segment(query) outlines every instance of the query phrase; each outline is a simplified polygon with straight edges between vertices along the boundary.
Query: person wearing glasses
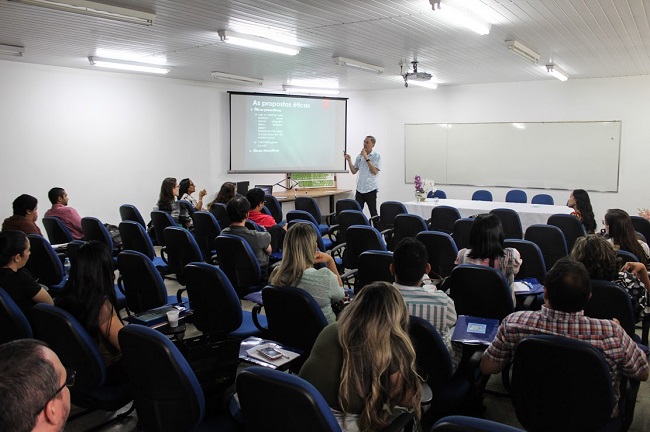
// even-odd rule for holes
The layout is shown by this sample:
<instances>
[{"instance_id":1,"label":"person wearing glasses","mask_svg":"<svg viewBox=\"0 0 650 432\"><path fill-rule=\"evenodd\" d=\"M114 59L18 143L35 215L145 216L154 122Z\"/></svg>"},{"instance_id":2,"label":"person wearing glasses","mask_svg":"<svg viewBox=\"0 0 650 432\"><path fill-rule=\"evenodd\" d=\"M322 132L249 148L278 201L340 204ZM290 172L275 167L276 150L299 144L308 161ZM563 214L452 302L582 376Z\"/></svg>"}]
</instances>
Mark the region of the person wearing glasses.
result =
<instances>
[{"instance_id":1,"label":"person wearing glasses","mask_svg":"<svg viewBox=\"0 0 650 432\"><path fill-rule=\"evenodd\" d=\"M65 369L57 355L43 342L32 339L20 339L0 345L0 399L2 406L0 413L0 431L26 432L30 431L43 432L63 432L71 407L69 387L73 386L75 381L75 371Z\"/></svg>"}]
</instances>

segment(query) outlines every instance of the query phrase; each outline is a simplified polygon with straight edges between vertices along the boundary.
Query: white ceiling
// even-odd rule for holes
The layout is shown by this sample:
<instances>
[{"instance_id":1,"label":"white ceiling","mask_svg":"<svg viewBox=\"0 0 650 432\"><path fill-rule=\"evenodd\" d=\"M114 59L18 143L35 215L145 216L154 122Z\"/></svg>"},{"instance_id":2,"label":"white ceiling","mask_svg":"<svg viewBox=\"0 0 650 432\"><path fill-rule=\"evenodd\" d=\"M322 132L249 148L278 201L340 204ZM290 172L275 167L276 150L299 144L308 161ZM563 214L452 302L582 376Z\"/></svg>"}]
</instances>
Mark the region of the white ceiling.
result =
<instances>
[{"instance_id":1,"label":"white ceiling","mask_svg":"<svg viewBox=\"0 0 650 432\"><path fill-rule=\"evenodd\" d=\"M104 50L140 55L144 57L165 56L172 70L166 77L202 81L213 81L209 72L216 71L264 79L264 89L277 90L292 81L317 79L337 82L342 91L404 88L399 65L401 60L419 60L419 70L429 72L440 85L448 85L553 79L542 68L508 51L504 40L515 39L541 54L540 65L554 62L567 72L572 79L640 75L650 74L650 0L442 0L442 11L433 11L428 0L131 0L102 2L156 13L155 25L148 27L0 0L0 44L25 46L24 57L0 56L4 60L89 69L88 55L101 55ZM295 39L301 50L295 57L226 45L220 41L217 31L223 29L244 32L272 31ZM489 35L482 36L442 20L441 13L454 4L463 4L492 25ZM334 64L332 56L344 56L384 67L386 71L381 75Z\"/></svg>"}]
</instances>

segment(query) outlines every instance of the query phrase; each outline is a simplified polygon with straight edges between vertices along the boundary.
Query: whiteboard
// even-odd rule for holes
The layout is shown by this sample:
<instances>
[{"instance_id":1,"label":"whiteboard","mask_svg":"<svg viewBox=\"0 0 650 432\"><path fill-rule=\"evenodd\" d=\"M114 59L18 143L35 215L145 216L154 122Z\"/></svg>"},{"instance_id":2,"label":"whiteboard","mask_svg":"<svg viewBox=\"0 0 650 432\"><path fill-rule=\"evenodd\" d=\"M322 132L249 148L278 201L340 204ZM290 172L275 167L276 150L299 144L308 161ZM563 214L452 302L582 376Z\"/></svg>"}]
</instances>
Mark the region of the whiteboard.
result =
<instances>
[{"instance_id":1,"label":"whiteboard","mask_svg":"<svg viewBox=\"0 0 650 432\"><path fill-rule=\"evenodd\" d=\"M433 179L438 184L573 190L579 188L591 191L610 192L618 191L621 121L592 121L586 122L473 123L437 124L405 124L405 183L412 183L415 175Z\"/></svg>"}]
</instances>

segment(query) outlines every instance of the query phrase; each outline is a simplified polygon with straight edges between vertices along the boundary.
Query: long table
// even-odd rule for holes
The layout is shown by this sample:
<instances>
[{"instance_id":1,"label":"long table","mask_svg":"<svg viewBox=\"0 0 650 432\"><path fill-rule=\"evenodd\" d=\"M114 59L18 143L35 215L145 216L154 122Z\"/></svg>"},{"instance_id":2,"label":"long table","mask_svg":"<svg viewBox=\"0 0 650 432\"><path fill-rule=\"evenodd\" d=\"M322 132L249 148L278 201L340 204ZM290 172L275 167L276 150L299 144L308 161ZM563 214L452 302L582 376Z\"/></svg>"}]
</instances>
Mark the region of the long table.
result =
<instances>
[{"instance_id":1,"label":"long table","mask_svg":"<svg viewBox=\"0 0 650 432\"><path fill-rule=\"evenodd\" d=\"M308 196L314 198L329 197L330 212L333 212L335 208L335 195L343 194L347 194L351 192L351 189L326 188L300 188L298 189L288 190L280 192L273 192L273 195L281 202L286 202L295 201L296 198L302 196Z\"/></svg>"},{"instance_id":2,"label":"long table","mask_svg":"<svg viewBox=\"0 0 650 432\"><path fill-rule=\"evenodd\" d=\"M404 203L409 213L418 215L426 220L431 217L431 210L435 207L443 205L457 208L462 217L466 218L479 213L488 213L490 210L498 208L506 208L514 210L519 214L524 232L530 225L537 224L546 224L549 217L554 214L570 214L573 210L566 206L533 204L527 203L464 200L452 199L443 199L427 198L424 202L412 201Z\"/></svg>"}]
</instances>

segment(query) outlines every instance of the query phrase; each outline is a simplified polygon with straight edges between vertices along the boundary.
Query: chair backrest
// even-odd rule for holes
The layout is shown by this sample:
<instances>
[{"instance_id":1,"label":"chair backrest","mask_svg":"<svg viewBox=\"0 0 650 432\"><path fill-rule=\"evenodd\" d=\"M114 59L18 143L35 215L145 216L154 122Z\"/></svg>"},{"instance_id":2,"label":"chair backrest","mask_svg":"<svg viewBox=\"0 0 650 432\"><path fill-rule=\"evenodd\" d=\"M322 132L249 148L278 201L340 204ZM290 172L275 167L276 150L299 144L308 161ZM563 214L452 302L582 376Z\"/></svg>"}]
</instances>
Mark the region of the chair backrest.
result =
<instances>
[{"instance_id":1,"label":"chair backrest","mask_svg":"<svg viewBox=\"0 0 650 432\"><path fill-rule=\"evenodd\" d=\"M221 232L221 228L217 220L212 213L205 211L196 211L192 216L194 228L194 236L203 256L204 261L208 262L215 250L215 239Z\"/></svg>"},{"instance_id":2,"label":"chair backrest","mask_svg":"<svg viewBox=\"0 0 650 432\"><path fill-rule=\"evenodd\" d=\"M637 256L632 253L631 252L619 249L617 252L617 258L618 256L621 260L623 264L629 262L639 262L639 260Z\"/></svg>"},{"instance_id":3,"label":"chair backrest","mask_svg":"<svg viewBox=\"0 0 650 432\"><path fill-rule=\"evenodd\" d=\"M394 220L393 230L388 247L392 251L401 240L408 237L415 238L417 234L428 230L426 222L423 218L418 215L412 214L398 214Z\"/></svg>"},{"instance_id":4,"label":"chair backrest","mask_svg":"<svg viewBox=\"0 0 650 432\"><path fill-rule=\"evenodd\" d=\"M447 198L446 194L443 190L437 189L439 190L431 191L427 194L427 198L434 198L445 199Z\"/></svg>"},{"instance_id":5,"label":"chair backrest","mask_svg":"<svg viewBox=\"0 0 650 432\"><path fill-rule=\"evenodd\" d=\"M385 281L390 283L394 283L394 277L390 270L390 265L393 261L393 253L389 251L369 250L361 253L358 258L358 272L356 276L359 288L376 281Z\"/></svg>"},{"instance_id":6,"label":"chair backrest","mask_svg":"<svg viewBox=\"0 0 650 432\"><path fill-rule=\"evenodd\" d=\"M176 274L176 279L181 285L185 285L184 270L185 266L190 263L203 261L203 256L192 234L188 231L182 228L176 227L168 227L164 229L164 234L167 253L167 259L170 271Z\"/></svg>"},{"instance_id":7,"label":"chair backrest","mask_svg":"<svg viewBox=\"0 0 650 432\"><path fill-rule=\"evenodd\" d=\"M527 195L525 191L517 189L513 189L513 190L508 191L505 198L506 202L521 203L526 203L527 201Z\"/></svg>"},{"instance_id":8,"label":"chair backrest","mask_svg":"<svg viewBox=\"0 0 650 432\"><path fill-rule=\"evenodd\" d=\"M82 230L84 234L84 241L90 241L95 240L104 243L108 247L110 251L113 251L113 243L112 238L108 230L100 220L94 217L83 217L81 220Z\"/></svg>"},{"instance_id":9,"label":"chair backrest","mask_svg":"<svg viewBox=\"0 0 650 432\"><path fill-rule=\"evenodd\" d=\"M618 319L621 326L630 337L635 337L635 319L630 295L624 289L612 282L603 280L591 280L592 294L584 308L584 314L589 317L610 320L614 318Z\"/></svg>"},{"instance_id":10,"label":"chair backrest","mask_svg":"<svg viewBox=\"0 0 650 432\"><path fill-rule=\"evenodd\" d=\"M125 250L119 254L117 260L120 273L120 282L124 288L128 309L135 313L143 312L153 308L161 306L167 303L168 296L164 282L160 274L149 257L137 251Z\"/></svg>"},{"instance_id":11,"label":"chair backrest","mask_svg":"<svg viewBox=\"0 0 650 432\"><path fill-rule=\"evenodd\" d=\"M197 377L188 363L168 337L157 331L141 325L131 324L121 330L118 337L123 356L123 361L133 393L140 429L167 432L190 430L202 421L205 411L205 398Z\"/></svg>"},{"instance_id":12,"label":"chair backrest","mask_svg":"<svg viewBox=\"0 0 650 432\"><path fill-rule=\"evenodd\" d=\"M304 210L294 210L287 212L286 216L287 224L297 220L303 220L308 221L318 226L319 224L312 214Z\"/></svg>"},{"instance_id":13,"label":"chair backrest","mask_svg":"<svg viewBox=\"0 0 650 432\"><path fill-rule=\"evenodd\" d=\"M444 232L448 234L452 234L455 221L461 218L459 211L455 207L447 206L437 206L431 209L431 216L429 228L431 230Z\"/></svg>"},{"instance_id":14,"label":"chair backrest","mask_svg":"<svg viewBox=\"0 0 650 432\"><path fill-rule=\"evenodd\" d=\"M563 232L556 226L543 224L535 224L527 227L525 234L525 240L529 240L538 245L542 253L547 271L550 270L557 260L568 255L568 251L567 246Z\"/></svg>"},{"instance_id":15,"label":"chair backrest","mask_svg":"<svg viewBox=\"0 0 650 432\"><path fill-rule=\"evenodd\" d=\"M472 196L472 200L483 201L493 201L493 197L491 192L487 190L478 190L474 192Z\"/></svg>"},{"instance_id":16,"label":"chair backrest","mask_svg":"<svg viewBox=\"0 0 650 432\"><path fill-rule=\"evenodd\" d=\"M511 396L517 418L526 430L535 432L557 430L567 431L582 430L601 430L609 421L614 405L613 387L609 367L602 353L595 347L585 342L558 336L543 335L529 337L519 342L515 351L511 382Z\"/></svg>"},{"instance_id":17,"label":"chair backrest","mask_svg":"<svg viewBox=\"0 0 650 432\"><path fill-rule=\"evenodd\" d=\"M31 247L31 254L29 259L26 264L27 269L37 278L40 283L54 290L58 289L62 289L62 283L65 279L65 271L60 258L55 252L48 241L40 235L30 234L26 237L28 237Z\"/></svg>"},{"instance_id":18,"label":"chair backrest","mask_svg":"<svg viewBox=\"0 0 650 432\"><path fill-rule=\"evenodd\" d=\"M338 223L338 217L341 212L345 210L351 210L362 211L362 207L356 200L349 198L341 199L336 201L335 206L336 219L336 223Z\"/></svg>"},{"instance_id":19,"label":"chair backrest","mask_svg":"<svg viewBox=\"0 0 650 432\"><path fill-rule=\"evenodd\" d=\"M119 226L120 236L122 240L122 244L123 250L137 251L147 256L152 261L155 257L155 250L149 236L146 232L144 226L137 222L127 220L120 222Z\"/></svg>"},{"instance_id":20,"label":"chair backrest","mask_svg":"<svg viewBox=\"0 0 650 432\"><path fill-rule=\"evenodd\" d=\"M159 210L155 210L151 212L151 218L154 230L157 243L161 246L166 246L164 235L164 229L168 227L176 227L177 225L174 220L169 213Z\"/></svg>"},{"instance_id":21,"label":"chair backrest","mask_svg":"<svg viewBox=\"0 0 650 432\"><path fill-rule=\"evenodd\" d=\"M650 239L650 221L640 216L634 215L630 216L634 230L640 233L645 237L646 241Z\"/></svg>"},{"instance_id":22,"label":"chair backrest","mask_svg":"<svg viewBox=\"0 0 650 432\"><path fill-rule=\"evenodd\" d=\"M578 218L574 215L562 214L556 214L549 217L547 223L550 225L556 226L563 232L566 242L568 254L569 252L570 254L577 238L587 235L586 234L584 227Z\"/></svg>"},{"instance_id":23,"label":"chair backrest","mask_svg":"<svg viewBox=\"0 0 650 432\"><path fill-rule=\"evenodd\" d=\"M362 211L354 210L342 210L338 217L339 230L337 236L337 240L338 244L347 242L347 230L350 226L355 225L363 225L370 226L368 219Z\"/></svg>"},{"instance_id":24,"label":"chair backrest","mask_svg":"<svg viewBox=\"0 0 650 432\"><path fill-rule=\"evenodd\" d=\"M181 211L185 210L189 215L190 216L192 216L196 210L195 209L193 205L187 200L179 199L178 201Z\"/></svg>"},{"instance_id":25,"label":"chair backrest","mask_svg":"<svg viewBox=\"0 0 650 432\"><path fill-rule=\"evenodd\" d=\"M240 298L251 292L251 287L258 287L261 281L261 269L256 257L249 244L242 238L235 235L227 234L223 233L215 239L215 244L219 260L219 265L230 281Z\"/></svg>"},{"instance_id":26,"label":"chair backrest","mask_svg":"<svg viewBox=\"0 0 650 432\"><path fill-rule=\"evenodd\" d=\"M321 309L313 297L306 291L302 289L288 286L284 287L268 286L262 290L262 297L269 330L269 338L291 347L302 351L303 358L307 358L317 337L328 323Z\"/></svg>"},{"instance_id":27,"label":"chair backrest","mask_svg":"<svg viewBox=\"0 0 650 432\"><path fill-rule=\"evenodd\" d=\"M416 367L418 373L430 387L434 395L439 394L445 388L452 378L453 372L453 368L450 353L444 342L435 327L428 321L416 316L410 316L409 334L415 350L416 356Z\"/></svg>"},{"instance_id":28,"label":"chair backrest","mask_svg":"<svg viewBox=\"0 0 650 432\"><path fill-rule=\"evenodd\" d=\"M441 418L441 419L436 422L430 432L526 432L521 429L489 420L466 416L454 415Z\"/></svg>"},{"instance_id":29,"label":"chair backrest","mask_svg":"<svg viewBox=\"0 0 650 432\"><path fill-rule=\"evenodd\" d=\"M548 194L537 194L535 195L534 195L531 201L532 204L553 205L554 205L554 200L552 196Z\"/></svg>"},{"instance_id":30,"label":"chair backrest","mask_svg":"<svg viewBox=\"0 0 650 432\"><path fill-rule=\"evenodd\" d=\"M426 231L418 234L416 238L426 246L428 255L428 261L431 266L431 272L443 277L448 277L455 266L454 263L458 254L458 249L452 237L447 233L436 231Z\"/></svg>"},{"instance_id":31,"label":"chair backrest","mask_svg":"<svg viewBox=\"0 0 650 432\"><path fill-rule=\"evenodd\" d=\"M268 208L276 223L280 223L283 219L283 215L282 204L278 201L276 197L272 195L266 194L264 198L265 206Z\"/></svg>"},{"instance_id":32,"label":"chair backrest","mask_svg":"<svg viewBox=\"0 0 650 432\"><path fill-rule=\"evenodd\" d=\"M32 329L25 315L11 297L4 289L0 288L0 327L3 329L0 332L0 344L14 340L33 337Z\"/></svg>"},{"instance_id":33,"label":"chair backrest","mask_svg":"<svg viewBox=\"0 0 650 432\"><path fill-rule=\"evenodd\" d=\"M516 248L523 260L517 275L517 279L531 278L535 278L542 284L544 284L547 271L543 255L539 247L534 243L528 240L512 239L507 239L504 243L505 247Z\"/></svg>"},{"instance_id":34,"label":"chair backrest","mask_svg":"<svg viewBox=\"0 0 650 432\"><path fill-rule=\"evenodd\" d=\"M501 222L504 232L504 238L509 239L523 239L523 231L521 221L518 213L512 209L502 208L497 209L492 209L489 213L497 216Z\"/></svg>"},{"instance_id":35,"label":"chair backrest","mask_svg":"<svg viewBox=\"0 0 650 432\"><path fill-rule=\"evenodd\" d=\"M218 333L226 334L235 330L241 326L243 318L242 309L238 296L230 281L222 269L206 263L194 262L187 265L184 271L187 283L187 292L193 311L192 320L197 329L204 333Z\"/></svg>"},{"instance_id":36,"label":"chair backrest","mask_svg":"<svg viewBox=\"0 0 650 432\"><path fill-rule=\"evenodd\" d=\"M388 229L393 228L395 219L397 215L404 214L408 214L408 211L403 203L396 201L385 201L381 203L379 211L380 219L380 230L382 231Z\"/></svg>"},{"instance_id":37,"label":"chair backrest","mask_svg":"<svg viewBox=\"0 0 650 432\"><path fill-rule=\"evenodd\" d=\"M459 250L465 248L470 248L470 234L472 226L474 222L474 218L460 218L454 222L452 236Z\"/></svg>"},{"instance_id":38,"label":"chair backrest","mask_svg":"<svg viewBox=\"0 0 650 432\"><path fill-rule=\"evenodd\" d=\"M374 227L363 225L352 225L347 230L347 237L346 246L343 255L343 265L349 269L358 269L358 259L362 252L369 250L373 250L386 251L387 249L383 239L379 231Z\"/></svg>"},{"instance_id":39,"label":"chair backrest","mask_svg":"<svg viewBox=\"0 0 650 432\"><path fill-rule=\"evenodd\" d=\"M101 355L97 344L77 320L69 313L55 306L39 303L33 307L31 321L35 337L47 343L51 349L55 352L66 367L76 371L76 378L75 385L70 389L73 396L78 392L87 392L101 387L106 377L106 370L104 361Z\"/></svg>"},{"instance_id":40,"label":"chair backrest","mask_svg":"<svg viewBox=\"0 0 650 432\"><path fill-rule=\"evenodd\" d=\"M140 224L144 227L146 227L145 222L140 212L134 205L128 204L122 204L119 209L121 221L132 221L136 222Z\"/></svg>"},{"instance_id":41,"label":"chair backrest","mask_svg":"<svg viewBox=\"0 0 650 432\"><path fill-rule=\"evenodd\" d=\"M70 242L74 239L71 233L68 228L59 218L53 217L44 217L42 221L50 242L52 244L61 244Z\"/></svg>"},{"instance_id":42,"label":"chair backrest","mask_svg":"<svg viewBox=\"0 0 650 432\"><path fill-rule=\"evenodd\" d=\"M221 203L213 203L210 207L209 212L213 214L217 220L222 230L230 226L231 222L230 218L229 218L226 205Z\"/></svg>"},{"instance_id":43,"label":"chair backrest","mask_svg":"<svg viewBox=\"0 0 650 432\"><path fill-rule=\"evenodd\" d=\"M69 260L70 264L70 268L74 267L77 261L78 252L81 247L88 242L81 240L75 240L67 244L66 250Z\"/></svg>"},{"instance_id":44,"label":"chair backrest","mask_svg":"<svg viewBox=\"0 0 650 432\"><path fill-rule=\"evenodd\" d=\"M326 432L341 432L340 428L326 401L315 387L298 376L260 367L249 367L239 373L236 383L237 391L246 431L263 431L272 432L295 431Z\"/></svg>"},{"instance_id":45,"label":"chair backrest","mask_svg":"<svg viewBox=\"0 0 650 432\"><path fill-rule=\"evenodd\" d=\"M485 266L469 264L460 264L452 270L450 281L450 296L454 301L457 313L461 315L465 315L502 320L506 316L514 311L513 299L507 282L504 276L499 270Z\"/></svg>"},{"instance_id":46,"label":"chair backrest","mask_svg":"<svg viewBox=\"0 0 650 432\"><path fill-rule=\"evenodd\" d=\"M315 199L311 197L305 196L300 196L295 198L295 209L298 210L305 211L311 214L319 226L322 222L323 223L320 209Z\"/></svg>"}]
</instances>

